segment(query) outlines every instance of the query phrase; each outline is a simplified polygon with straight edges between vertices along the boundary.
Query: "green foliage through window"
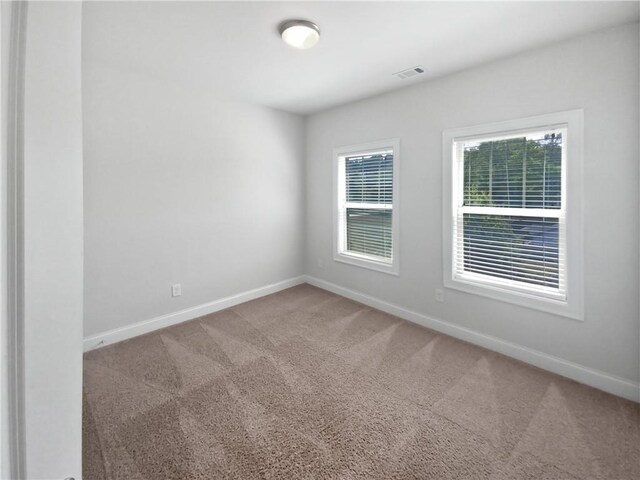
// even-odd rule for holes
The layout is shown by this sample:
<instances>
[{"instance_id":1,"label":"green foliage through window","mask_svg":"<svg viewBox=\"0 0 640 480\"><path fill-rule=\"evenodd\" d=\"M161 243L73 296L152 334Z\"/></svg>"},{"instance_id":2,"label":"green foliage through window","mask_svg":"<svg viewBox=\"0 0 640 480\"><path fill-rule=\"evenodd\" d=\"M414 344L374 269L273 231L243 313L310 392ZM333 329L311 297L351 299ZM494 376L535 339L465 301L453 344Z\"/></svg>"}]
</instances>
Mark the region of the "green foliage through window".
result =
<instances>
[{"instance_id":1,"label":"green foliage through window","mask_svg":"<svg viewBox=\"0 0 640 480\"><path fill-rule=\"evenodd\" d=\"M464 207L486 207L560 210L562 198L562 135L558 133L546 133L541 135L482 142L469 142L464 144L463 203ZM463 254L464 270L504 279L555 288L559 286L559 218L504 215L497 214L494 210L491 214L463 213Z\"/></svg>"},{"instance_id":2,"label":"green foliage through window","mask_svg":"<svg viewBox=\"0 0 640 480\"><path fill-rule=\"evenodd\" d=\"M464 144L464 205L473 206L495 206L517 208L560 208L561 198L561 173L562 135L558 133L549 133L539 138L528 138L524 137L478 143Z\"/></svg>"}]
</instances>

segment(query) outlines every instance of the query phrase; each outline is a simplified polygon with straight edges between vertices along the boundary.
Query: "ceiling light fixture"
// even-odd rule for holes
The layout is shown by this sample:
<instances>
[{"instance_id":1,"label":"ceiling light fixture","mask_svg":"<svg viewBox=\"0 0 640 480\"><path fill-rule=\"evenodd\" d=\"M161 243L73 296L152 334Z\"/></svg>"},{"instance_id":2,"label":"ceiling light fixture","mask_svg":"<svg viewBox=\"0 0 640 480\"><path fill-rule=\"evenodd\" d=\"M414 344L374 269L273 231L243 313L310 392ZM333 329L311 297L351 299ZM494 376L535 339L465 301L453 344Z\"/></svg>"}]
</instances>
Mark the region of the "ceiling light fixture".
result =
<instances>
[{"instance_id":1,"label":"ceiling light fixture","mask_svg":"<svg viewBox=\"0 0 640 480\"><path fill-rule=\"evenodd\" d=\"M282 23L279 28L279 32L284 42L293 47L299 49L308 49L316 45L319 40L320 34L319 26L309 21L303 20L289 20Z\"/></svg>"}]
</instances>

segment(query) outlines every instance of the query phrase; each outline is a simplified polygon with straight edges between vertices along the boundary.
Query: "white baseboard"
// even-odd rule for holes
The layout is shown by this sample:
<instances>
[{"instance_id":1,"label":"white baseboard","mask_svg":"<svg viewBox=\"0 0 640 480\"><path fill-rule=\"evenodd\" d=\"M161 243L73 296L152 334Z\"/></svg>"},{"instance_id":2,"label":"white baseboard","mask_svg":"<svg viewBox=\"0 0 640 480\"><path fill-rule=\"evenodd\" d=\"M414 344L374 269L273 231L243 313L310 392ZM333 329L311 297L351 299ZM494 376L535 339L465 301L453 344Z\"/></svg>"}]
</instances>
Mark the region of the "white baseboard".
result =
<instances>
[{"instance_id":1,"label":"white baseboard","mask_svg":"<svg viewBox=\"0 0 640 480\"><path fill-rule=\"evenodd\" d=\"M305 276L299 276L244 292L200 305L135 323L127 326L111 330L85 338L83 342L83 351L87 351L121 341L209 314L218 311L267 295L301 284L305 282Z\"/></svg>"},{"instance_id":2,"label":"white baseboard","mask_svg":"<svg viewBox=\"0 0 640 480\"><path fill-rule=\"evenodd\" d=\"M431 329L522 361L621 397L640 402L640 384L627 379L618 377L520 345L472 330L452 323L427 316L384 301L368 295L310 276L300 276L244 292L207 303L150 319L88 337L83 340L83 350L87 351L121 341L202 316L298 285L305 282Z\"/></svg>"},{"instance_id":3,"label":"white baseboard","mask_svg":"<svg viewBox=\"0 0 640 480\"><path fill-rule=\"evenodd\" d=\"M488 335L483 334L449 322L429 317L424 315L347 288L310 276L306 276L306 282L310 284L404 319L431 329L522 361L593 387L633 401L640 402L640 384L627 379L618 377L520 345Z\"/></svg>"}]
</instances>

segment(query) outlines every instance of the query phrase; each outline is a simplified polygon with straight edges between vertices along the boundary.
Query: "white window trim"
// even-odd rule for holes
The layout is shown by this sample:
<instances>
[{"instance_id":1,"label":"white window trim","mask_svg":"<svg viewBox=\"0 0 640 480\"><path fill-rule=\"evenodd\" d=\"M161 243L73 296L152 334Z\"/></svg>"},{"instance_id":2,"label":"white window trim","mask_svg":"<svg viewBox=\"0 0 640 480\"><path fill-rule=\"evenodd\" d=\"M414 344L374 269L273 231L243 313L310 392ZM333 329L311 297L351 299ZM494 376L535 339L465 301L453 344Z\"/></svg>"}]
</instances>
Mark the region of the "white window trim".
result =
<instances>
[{"instance_id":1,"label":"white window trim","mask_svg":"<svg viewBox=\"0 0 640 480\"><path fill-rule=\"evenodd\" d=\"M398 138L335 148L333 153L333 248L335 261L394 275L399 275L399 178L400 142ZM351 156L383 150L393 150L393 196L392 203L393 207L392 224L392 259L390 263L376 260L370 257L351 252L341 251L339 239L341 232L341 220L339 198L341 176L340 167L341 159Z\"/></svg>"},{"instance_id":2,"label":"white window trim","mask_svg":"<svg viewBox=\"0 0 640 480\"><path fill-rule=\"evenodd\" d=\"M445 130L443 134L443 258L444 287L453 289L535 309L577 320L584 320L583 293L583 217L582 212L583 129L583 109L574 110L481 125ZM568 133L564 144L567 154L563 160L563 187L565 196L566 228L566 295L564 300L519 290L507 288L499 282L492 284L484 278L474 280L471 274L466 279L455 278L453 247L453 216L455 212L453 197L455 177L454 172L456 160L454 149L454 142L469 137L475 138L484 136L488 139L534 129L551 128L565 125Z\"/></svg>"}]
</instances>

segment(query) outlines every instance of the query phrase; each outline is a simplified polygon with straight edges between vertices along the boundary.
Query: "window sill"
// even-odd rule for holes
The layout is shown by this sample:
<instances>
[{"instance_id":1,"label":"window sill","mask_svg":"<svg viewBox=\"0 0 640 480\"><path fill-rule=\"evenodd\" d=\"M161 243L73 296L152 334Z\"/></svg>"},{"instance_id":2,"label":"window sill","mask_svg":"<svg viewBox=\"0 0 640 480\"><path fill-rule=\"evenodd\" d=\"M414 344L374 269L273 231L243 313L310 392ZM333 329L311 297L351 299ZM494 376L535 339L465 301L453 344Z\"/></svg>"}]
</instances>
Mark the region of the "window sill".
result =
<instances>
[{"instance_id":1,"label":"window sill","mask_svg":"<svg viewBox=\"0 0 640 480\"><path fill-rule=\"evenodd\" d=\"M573 304L563 300L548 298L537 295L511 289L504 287L477 282L464 279L457 278L444 281L444 287L493 299L503 302L513 304L540 311L583 322L584 320L582 309L575 301Z\"/></svg>"},{"instance_id":2,"label":"window sill","mask_svg":"<svg viewBox=\"0 0 640 480\"><path fill-rule=\"evenodd\" d=\"M347 253L336 253L334 256L334 260L338 262L352 265L384 273L390 274L395 276L399 276L399 269L397 264L397 260L391 264L381 262L356 255L351 255Z\"/></svg>"}]
</instances>

